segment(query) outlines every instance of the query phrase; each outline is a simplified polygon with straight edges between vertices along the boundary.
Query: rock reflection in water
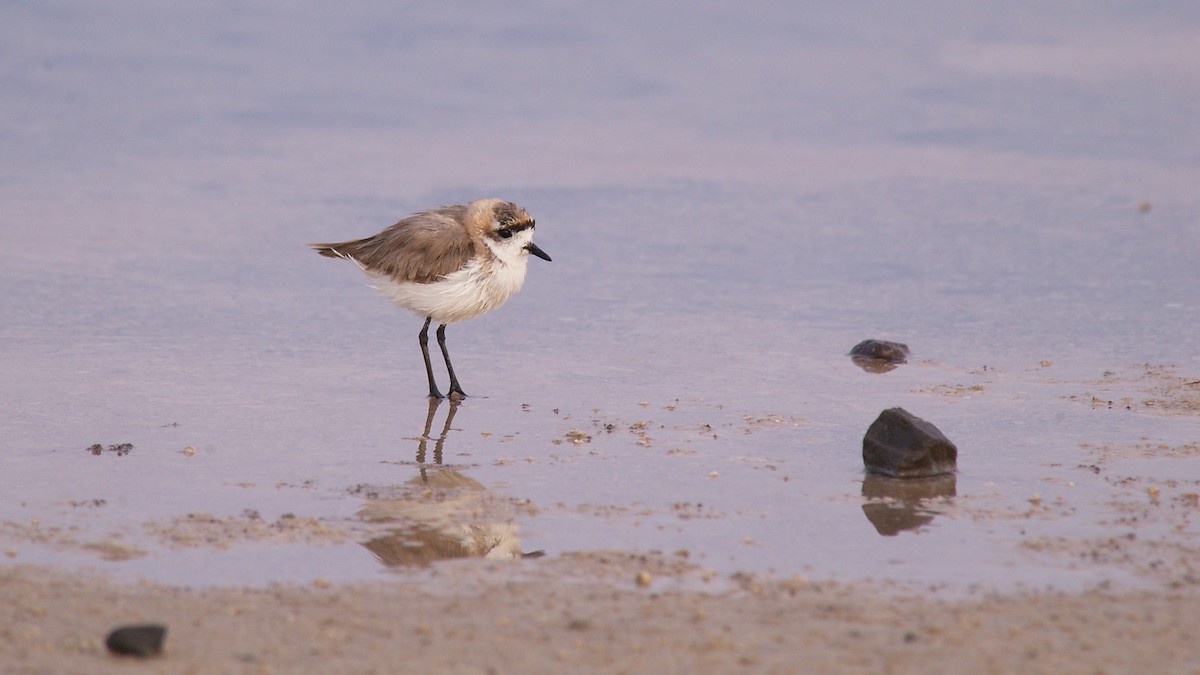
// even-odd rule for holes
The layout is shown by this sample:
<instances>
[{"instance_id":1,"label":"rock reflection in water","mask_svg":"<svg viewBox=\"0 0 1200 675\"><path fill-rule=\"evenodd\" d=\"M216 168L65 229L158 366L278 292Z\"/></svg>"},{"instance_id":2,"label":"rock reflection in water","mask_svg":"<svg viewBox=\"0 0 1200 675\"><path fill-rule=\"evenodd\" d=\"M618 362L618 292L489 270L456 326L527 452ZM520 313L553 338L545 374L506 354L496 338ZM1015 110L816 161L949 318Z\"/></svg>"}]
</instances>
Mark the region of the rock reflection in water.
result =
<instances>
[{"instance_id":1,"label":"rock reflection in water","mask_svg":"<svg viewBox=\"0 0 1200 675\"><path fill-rule=\"evenodd\" d=\"M863 480L862 496L871 500L862 505L863 512L881 536L894 536L904 530L914 529L931 523L938 512L928 502L956 495L956 477L953 473L923 478L894 478L868 473Z\"/></svg>"},{"instance_id":2,"label":"rock reflection in water","mask_svg":"<svg viewBox=\"0 0 1200 675\"><path fill-rule=\"evenodd\" d=\"M425 565L437 560L473 557L504 559L536 556L541 553L522 554L514 522L515 509L508 500L493 495L482 484L453 468L442 465L445 441L459 407L459 402L450 402L446 419L437 438L431 439L430 431L441 400L431 400L423 432L419 438L416 456L418 475L389 491L399 497L370 499L358 513L359 518L370 524L396 523L395 527L363 544L379 562L388 567ZM434 439L433 462L427 463L428 442Z\"/></svg>"}]
</instances>

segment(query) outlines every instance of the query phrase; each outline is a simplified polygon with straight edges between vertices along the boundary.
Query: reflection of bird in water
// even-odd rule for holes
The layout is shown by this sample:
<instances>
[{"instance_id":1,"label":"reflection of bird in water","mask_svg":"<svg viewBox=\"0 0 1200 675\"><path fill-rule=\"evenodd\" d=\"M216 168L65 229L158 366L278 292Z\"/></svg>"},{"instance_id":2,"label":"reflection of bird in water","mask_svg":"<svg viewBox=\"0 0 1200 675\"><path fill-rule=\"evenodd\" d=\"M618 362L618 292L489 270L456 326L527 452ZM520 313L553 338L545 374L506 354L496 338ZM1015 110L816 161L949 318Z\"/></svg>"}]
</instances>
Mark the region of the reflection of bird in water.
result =
<instances>
[{"instance_id":1,"label":"reflection of bird in water","mask_svg":"<svg viewBox=\"0 0 1200 675\"><path fill-rule=\"evenodd\" d=\"M425 479L415 478L407 484L423 488L403 498L370 500L357 514L362 520L372 523L395 523L399 526L363 545L386 566L425 564L435 560L471 557L498 559L520 558L522 554L515 524L508 522L476 522L479 518L490 520L502 515L482 484L452 469L437 468L427 474Z\"/></svg>"},{"instance_id":2,"label":"reflection of bird in water","mask_svg":"<svg viewBox=\"0 0 1200 675\"><path fill-rule=\"evenodd\" d=\"M508 559L539 556L541 552L526 554L521 552L516 525L511 521L515 514L511 504L489 492L484 485L452 468L441 466L444 444L458 406L457 402L452 402L440 435L434 442L434 465L427 465L425 460L432 423L441 400L431 399L424 431L418 442L417 463L421 473L403 484L401 497L369 500L357 514L364 522L379 524L396 524L382 535L362 544L385 566L424 565L436 560L473 557Z\"/></svg>"},{"instance_id":3,"label":"reflection of bird in water","mask_svg":"<svg viewBox=\"0 0 1200 675\"><path fill-rule=\"evenodd\" d=\"M427 481L427 471L426 467L427 447L434 417L441 404L441 399L430 399L427 415L422 433L418 440L418 447L415 460L420 469L420 477L421 481ZM458 402L452 401L441 432L435 442L434 453L434 464L440 466L443 461L444 445L459 406Z\"/></svg>"}]
</instances>

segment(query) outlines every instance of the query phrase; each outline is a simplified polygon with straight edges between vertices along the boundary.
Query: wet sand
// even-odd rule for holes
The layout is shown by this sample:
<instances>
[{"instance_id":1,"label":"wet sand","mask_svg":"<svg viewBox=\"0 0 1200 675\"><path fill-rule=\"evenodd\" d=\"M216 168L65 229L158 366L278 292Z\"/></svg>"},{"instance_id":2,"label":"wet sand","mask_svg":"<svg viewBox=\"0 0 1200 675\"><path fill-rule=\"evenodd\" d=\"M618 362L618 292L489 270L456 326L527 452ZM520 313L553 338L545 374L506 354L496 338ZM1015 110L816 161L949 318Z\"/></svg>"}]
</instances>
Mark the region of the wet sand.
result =
<instances>
[{"instance_id":1,"label":"wet sand","mask_svg":"<svg viewBox=\"0 0 1200 675\"><path fill-rule=\"evenodd\" d=\"M1120 480L1148 493L1146 502L1114 505L1125 535L1031 538L1019 546L1082 568L1125 567L1141 584L1101 582L1085 591L987 591L980 587L923 588L882 578L852 582L718 573L692 561L688 552L598 551L499 561L475 558L434 563L406 561L398 573L363 583L334 583L319 577L308 584L190 587L120 579L86 571L20 564L16 550L6 552L14 564L0 568L0 661L4 672L254 672L273 673L330 672L864 672L1185 673L1200 670L1200 575L1194 570L1200 551L1189 525L1199 505L1189 485L1146 488L1136 476ZM153 525L158 538L173 545L226 551L232 547L302 542L311 547L366 537L366 532L301 517L266 523L255 513L236 518L193 516ZM116 626L145 622L164 623L169 629L165 653L141 663L107 653L102 640ZM1195 415L1195 383L1160 368L1145 368L1149 398L1129 402L1165 415ZM1191 452L1188 446L1174 448L1086 446L1097 472L1107 472L1113 462ZM101 550L63 535L57 546L84 549L109 560L122 560L120 538ZM56 542L7 522L7 539L50 545ZM1093 405L1109 406L1105 393L1122 389L1115 377L1094 383ZM985 520L1007 516L1002 513L964 507L965 516ZM1033 502L1029 512L1035 518L1045 507Z\"/></svg>"},{"instance_id":2,"label":"wet sand","mask_svg":"<svg viewBox=\"0 0 1200 675\"><path fill-rule=\"evenodd\" d=\"M1200 666L1200 605L1194 593L1138 592L1040 593L936 601L872 585L791 580L761 583L746 576L733 589L717 592L639 588L639 574L655 579L680 573L672 561L620 553L597 553L521 563L524 574L516 579L499 564L445 567L433 589L399 581L333 586L317 581L312 586L280 585L259 589L218 588L202 590L117 582L29 567L0 568L0 608L4 672L263 672L486 672L509 673L560 672L1035 672L1048 673L1195 672ZM165 653L142 664L106 653L102 640L108 631L123 623L159 621L169 625Z\"/></svg>"}]
</instances>

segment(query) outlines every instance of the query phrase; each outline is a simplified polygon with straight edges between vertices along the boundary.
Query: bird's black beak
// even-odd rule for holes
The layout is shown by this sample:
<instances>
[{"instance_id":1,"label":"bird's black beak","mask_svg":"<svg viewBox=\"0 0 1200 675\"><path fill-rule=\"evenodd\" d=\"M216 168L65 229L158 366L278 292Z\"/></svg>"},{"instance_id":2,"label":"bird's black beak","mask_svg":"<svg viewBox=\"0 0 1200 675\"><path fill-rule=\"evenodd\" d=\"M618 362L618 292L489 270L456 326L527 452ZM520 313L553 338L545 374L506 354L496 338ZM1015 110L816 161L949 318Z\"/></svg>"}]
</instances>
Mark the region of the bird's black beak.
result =
<instances>
[{"instance_id":1,"label":"bird's black beak","mask_svg":"<svg viewBox=\"0 0 1200 675\"><path fill-rule=\"evenodd\" d=\"M532 241L524 247L527 251L536 256L547 261L551 261L551 257L547 254L534 243Z\"/></svg>"}]
</instances>

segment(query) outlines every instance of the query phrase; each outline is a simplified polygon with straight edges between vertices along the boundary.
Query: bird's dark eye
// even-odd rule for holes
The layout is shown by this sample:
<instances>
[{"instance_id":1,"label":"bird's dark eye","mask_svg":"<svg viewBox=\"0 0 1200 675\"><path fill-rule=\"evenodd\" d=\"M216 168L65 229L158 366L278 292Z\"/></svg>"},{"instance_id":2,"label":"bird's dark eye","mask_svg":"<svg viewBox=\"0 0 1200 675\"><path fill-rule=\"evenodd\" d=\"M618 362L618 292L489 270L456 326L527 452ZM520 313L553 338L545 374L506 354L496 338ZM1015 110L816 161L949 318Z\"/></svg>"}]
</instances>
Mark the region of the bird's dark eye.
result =
<instances>
[{"instance_id":1,"label":"bird's dark eye","mask_svg":"<svg viewBox=\"0 0 1200 675\"><path fill-rule=\"evenodd\" d=\"M504 227L496 231L496 234L500 237L504 239L510 238L513 234L512 230L508 227Z\"/></svg>"}]
</instances>

